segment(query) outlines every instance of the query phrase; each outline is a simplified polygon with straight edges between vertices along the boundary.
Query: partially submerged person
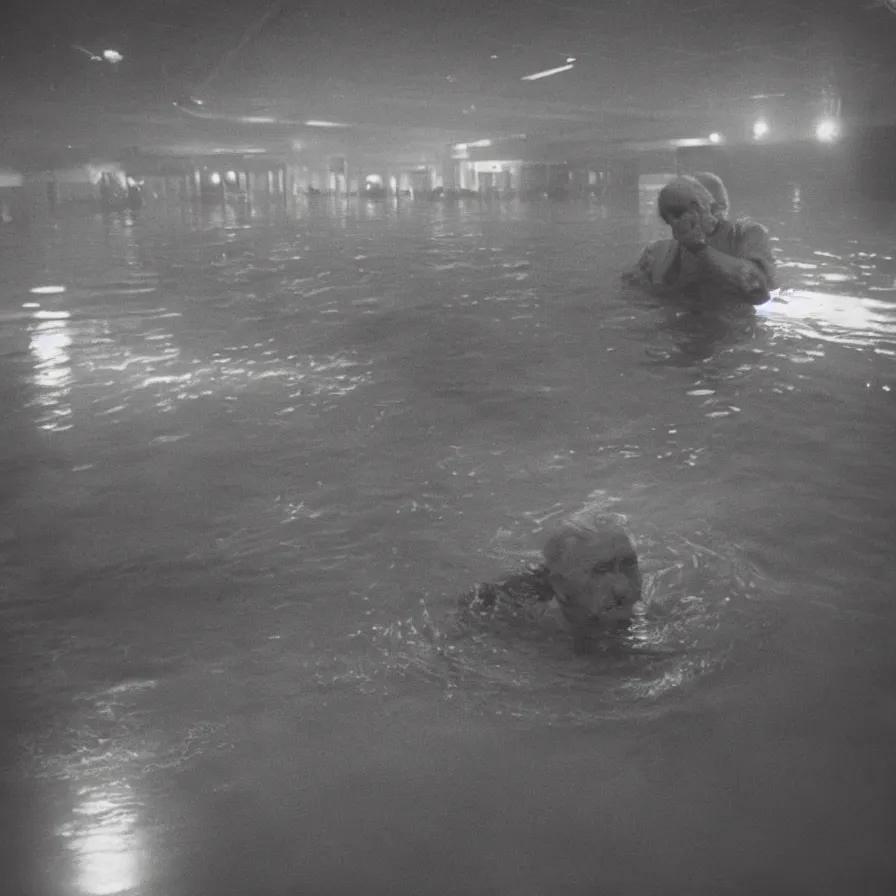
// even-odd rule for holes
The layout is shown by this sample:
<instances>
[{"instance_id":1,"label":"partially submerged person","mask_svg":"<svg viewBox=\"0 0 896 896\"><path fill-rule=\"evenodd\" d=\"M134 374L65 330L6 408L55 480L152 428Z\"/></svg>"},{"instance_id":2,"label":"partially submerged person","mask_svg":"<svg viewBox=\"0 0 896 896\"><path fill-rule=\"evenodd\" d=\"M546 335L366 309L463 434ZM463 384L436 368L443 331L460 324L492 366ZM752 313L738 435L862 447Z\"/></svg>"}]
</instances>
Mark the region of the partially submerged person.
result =
<instances>
[{"instance_id":1,"label":"partially submerged person","mask_svg":"<svg viewBox=\"0 0 896 896\"><path fill-rule=\"evenodd\" d=\"M698 175L677 177L663 187L657 200L660 217L672 228L673 239L655 242L647 247L633 270L623 276L628 280L684 290L696 288L701 294L727 298L756 305L765 303L776 286L775 264L766 228L745 217L732 222L728 220L728 194L720 178L707 172Z\"/></svg>"},{"instance_id":2,"label":"partially submerged person","mask_svg":"<svg viewBox=\"0 0 896 896\"><path fill-rule=\"evenodd\" d=\"M498 583L479 584L460 599L460 617L481 616L490 617L503 613L517 616L531 613L539 607L555 599L571 632L575 653L589 653L602 633L625 626L631 621L635 604L641 597L641 574L634 545L628 534L613 521L602 517L594 517L585 522L567 521L548 541L543 550L544 563L508 577Z\"/></svg>"}]
</instances>

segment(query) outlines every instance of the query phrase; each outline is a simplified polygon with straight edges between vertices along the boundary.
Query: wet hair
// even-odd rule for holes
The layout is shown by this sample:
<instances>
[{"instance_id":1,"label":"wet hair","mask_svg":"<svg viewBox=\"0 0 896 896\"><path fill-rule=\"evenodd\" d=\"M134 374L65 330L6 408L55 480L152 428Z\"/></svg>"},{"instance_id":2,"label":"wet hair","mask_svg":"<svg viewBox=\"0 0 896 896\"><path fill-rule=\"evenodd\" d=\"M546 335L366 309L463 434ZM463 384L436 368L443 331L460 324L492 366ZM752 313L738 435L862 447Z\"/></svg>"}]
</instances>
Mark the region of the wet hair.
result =
<instances>
[{"instance_id":1,"label":"wet hair","mask_svg":"<svg viewBox=\"0 0 896 896\"><path fill-rule=\"evenodd\" d=\"M706 188L713 197L713 203L711 207L712 214L719 218L726 219L728 215L730 206L728 193L721 178L716 174L709 172L699 172L690 176L696 181Z\"/></svg>"}]
</instances>

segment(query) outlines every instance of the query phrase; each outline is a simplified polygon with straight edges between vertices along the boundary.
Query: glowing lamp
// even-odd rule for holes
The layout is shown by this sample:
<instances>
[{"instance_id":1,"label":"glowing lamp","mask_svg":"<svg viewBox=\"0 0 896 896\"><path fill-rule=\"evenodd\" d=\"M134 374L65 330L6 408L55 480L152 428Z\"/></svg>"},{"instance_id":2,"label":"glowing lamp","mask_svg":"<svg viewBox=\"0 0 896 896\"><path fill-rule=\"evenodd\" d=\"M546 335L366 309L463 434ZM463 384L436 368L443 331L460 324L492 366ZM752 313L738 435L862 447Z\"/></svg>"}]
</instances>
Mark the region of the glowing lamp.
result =
<instances>
[{"instance_id":1,"label":"glowing lamp","mask_svg":"<svg viewBox=\"0 0 896 896\"><path fill-rule=\"evenodd\" d=\"M827 118L819 122L816 128L816 136L819 141L824 142L832 142L839 136L840 130L838 122L833 119Z\"/></svg>"},{"instance_id":2,"label":"glowing lamp","mask_svg":"<svg viewBox=\"0 0 896 896\"><path fill-rule=\"evenodd\" d=\"M753 125L752 132L754 139L760 139L766 136L769 131L769 124L763 119L758 119Z\"/></svg>"},{"instance_id":3,"label":"glowing lamp","mask_svg":"<svg viewBox=\"0 0 896 896\"><path fill-rule=\"evenodd\" d=\"M221 175L217 172L213 172L210 177L211 183L216 186L221 183Z\"/></svg>"},{"instance_id":4,"label":"glowing lamp","mask_svg":"<svg viewBox=\"0 0 896 896\"><path fill-rule=\"evenodd\" d=\"M722 135L717 132L712 132L709 136L709 141L714 144L718 144L722 142Z\"/></svg>"}]
</instances>

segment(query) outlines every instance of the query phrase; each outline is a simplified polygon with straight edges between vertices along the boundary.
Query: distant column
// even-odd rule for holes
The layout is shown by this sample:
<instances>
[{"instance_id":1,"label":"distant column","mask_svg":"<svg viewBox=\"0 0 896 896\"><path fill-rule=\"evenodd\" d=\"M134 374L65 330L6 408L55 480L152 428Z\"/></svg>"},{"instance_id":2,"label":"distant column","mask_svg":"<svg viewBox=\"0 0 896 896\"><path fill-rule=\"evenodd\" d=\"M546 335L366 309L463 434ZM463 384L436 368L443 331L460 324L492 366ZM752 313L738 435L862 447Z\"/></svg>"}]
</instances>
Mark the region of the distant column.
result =
<instances>
[{"instance_id":1,"label":"distant column","mask_svg":"<svg viewBox=\"0 0 896 896\"><path fill-rule=\"evenodd\" d=\"M347 168L345 156L334 156L329 159L328 165L329 181L334 192L338 195L346 189L347 185Z\"/></svg>"},{"instance_id":2,"label":"distant column","mask_svg":"<svg viewBox=\"0 0 896 896\"><path fill-rule=\"evenodd\" d=\"M640 168L639 159L635 156L613 158L608 161L608 196L618 201L631 202L637 205L638 199Z\"/></svg>"},{"instance_id":3,"label":"distant column","mask_svg":"<svg viewBox=\"0 0 896 896\"><path fill-rule=\"evenodd\" d=\"M455 156L455 151L454 144L448 144L445 148L442 159L441 172L441 177L442 185L446 191L450 189L456 189L459 182L459 163Z\"/></svg>"}]
</instances>

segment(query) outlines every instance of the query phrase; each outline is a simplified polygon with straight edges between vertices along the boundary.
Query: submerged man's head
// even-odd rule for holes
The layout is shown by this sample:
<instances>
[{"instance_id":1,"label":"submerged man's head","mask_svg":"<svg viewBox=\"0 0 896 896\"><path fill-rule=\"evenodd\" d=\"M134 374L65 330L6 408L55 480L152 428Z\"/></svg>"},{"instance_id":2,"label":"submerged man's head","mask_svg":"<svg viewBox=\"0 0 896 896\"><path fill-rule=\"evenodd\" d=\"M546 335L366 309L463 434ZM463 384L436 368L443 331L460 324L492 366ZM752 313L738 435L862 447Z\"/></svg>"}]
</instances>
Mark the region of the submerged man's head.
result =
<instances>
[{"instance_id":1,"label":"submerged man's head","mask_svg":"<svg viewBox=\"0 0 896 896\"><path fill-rule=\"evenodd\" d=\"M614 521L598 518L585 524L567 523L548 541L543 552L550 583L564 615L572 630L576 652L588 652L594 638L603 628L632 619L634 605L641 598L641 577L636 551L630 538Z\"/></svg>"}]
</instances>

